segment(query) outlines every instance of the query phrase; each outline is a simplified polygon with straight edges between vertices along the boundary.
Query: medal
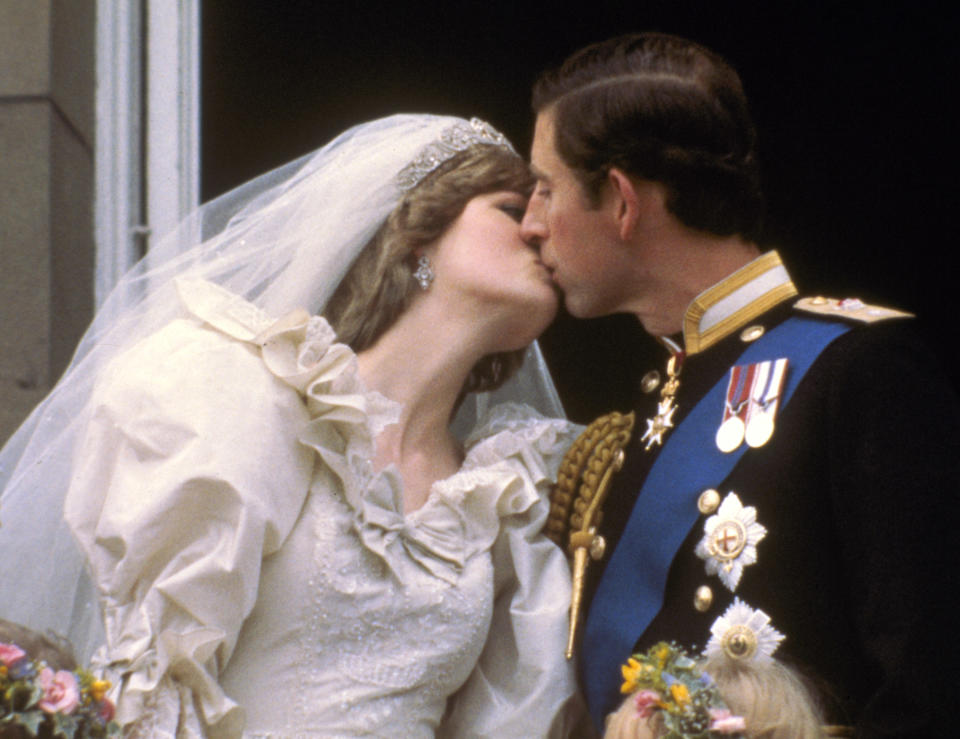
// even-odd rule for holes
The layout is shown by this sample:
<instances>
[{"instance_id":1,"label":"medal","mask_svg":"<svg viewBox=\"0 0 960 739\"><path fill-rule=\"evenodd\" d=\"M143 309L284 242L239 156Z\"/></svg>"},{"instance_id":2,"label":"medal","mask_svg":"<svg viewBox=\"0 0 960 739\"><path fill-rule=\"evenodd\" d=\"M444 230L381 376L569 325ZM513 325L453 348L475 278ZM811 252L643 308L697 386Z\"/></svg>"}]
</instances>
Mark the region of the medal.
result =
<instances>
[{"instance_id":1,"label":"medal","mask_svg":"<svg viewBox=\"0 0 960 739\"><path fill-rule=\"evenodd\" d=\"M708 575L716 574L731 592L735 592L743 573L744 568L757 562L757 544L766 536L767 530L757 519L756 507L743 505L738 495L731 491L723 500L716 512L705 521L703 536L695 550L696 555L705 561L705 568Z\"/></svg>"},{"instance_id":2,"label":"medal","mask_svg":"<svg viewBox=\"0 0 960 739\"><path fill-rule=\"evenodd\" d=\"M752 386L753 377L755 373L755 365L735 366L731 368L727 391L725 399L723 419L715 437L716 444L720 451L727 453L735 451L743 442L745 434L745 414Z\"/></svg>"},{"instance_id":3,"label":"medal","mask_svg":"<svg viewBox=\"0 0 960 739\"><path fill-rule=\"evenodd\" d=\"M647 429L640 441L646 441L645 450L649 450L654 444L662 445L664 435L673 425L672 417L677 408L672 403L673 399L670 397L658 404L658 414L651 419L647 419Z\"/></svg>"},{"instance_id":4,"label":"medal","mask_svg":"<svg viewBox=\"0 0 960 739\"><path fill-rule=\"evenodd\" d=\"M774 423L788 364L787 357L745 365L739 365L731 368L725 400L723 418L715 436L716 445L721 452L730 453L739 448L744 441L752 448L760 447L768 442L774 431Z\"/></svg>"},{"instance_id":5,"label":"medal","mask_svg":"<svg viewBox=\"0 0 960 739\"><path fill-rule=\"evenodd\" d=\"M757 376L747 412L745 439L748 445L753 448L761 447L769 441L774 431L774 421L779 403L779 399L785 379L788 362L787 358L781 358L771 362L764 362Z\"/></svg>"},{"instance_id":6,"label":"medal","mask_svg":"<svg viewBox=\"0 0 960 739\"><path fill-rule=\"evenodd\" d=\"M745 439L748 445L753 448L757 448L762 446L767 443L772 436L774 430L773 415L762 411L759 415L755 415L751 420L750 424L745 431Z\"/></svg>"},{"instance_id":7,"label":"medal","mask_svg":"<svg viewBox=\"0 0 960 739\"><path fill-rule=\"evenodd\" d=\"M673 416L676 410L674 403L674 397L679 387L679 376L685 353L677 351L671 355L667 364L667 380L661 388L661 397L655 416L646 420L647 428L640 440L646 442L644 449L648 451L655 445L662 445L664 436L669 429L673 427Z\"/></svg>"},{"instance_id":8,"label":"medal","mask_svg":"<svg viewBox=\"0 0 960 739\"><path fill-rule=\"evenodd\" d=\"M733 416L722 423L716 434L716 443L721 452L728 453L735 451L740 445L744 439L745 435L745 426L742 420L738 416Z\"/></svg>"}]
</instances>

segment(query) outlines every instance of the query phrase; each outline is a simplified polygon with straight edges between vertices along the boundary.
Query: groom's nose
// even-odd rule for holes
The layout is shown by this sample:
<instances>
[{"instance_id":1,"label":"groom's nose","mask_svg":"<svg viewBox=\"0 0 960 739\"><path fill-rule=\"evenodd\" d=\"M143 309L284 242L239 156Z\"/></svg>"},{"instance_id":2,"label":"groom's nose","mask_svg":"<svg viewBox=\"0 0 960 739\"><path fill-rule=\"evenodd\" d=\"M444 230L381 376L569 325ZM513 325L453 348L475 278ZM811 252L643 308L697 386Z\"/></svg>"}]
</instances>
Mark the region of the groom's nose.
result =
<instances>
[{"instance_id":1,"label":"groom's nose","mask_svg":"<svg viewBox=\"0 0 960 739\"><path fill-rule=\"evenodd\" d=\"M520 230L521 238L527 243L531 245L540 246L547 237L548 233L545 220L543 216L543 206L536 197L532 197L528 205L520 225Z\"/></svg>"}]
</instances>

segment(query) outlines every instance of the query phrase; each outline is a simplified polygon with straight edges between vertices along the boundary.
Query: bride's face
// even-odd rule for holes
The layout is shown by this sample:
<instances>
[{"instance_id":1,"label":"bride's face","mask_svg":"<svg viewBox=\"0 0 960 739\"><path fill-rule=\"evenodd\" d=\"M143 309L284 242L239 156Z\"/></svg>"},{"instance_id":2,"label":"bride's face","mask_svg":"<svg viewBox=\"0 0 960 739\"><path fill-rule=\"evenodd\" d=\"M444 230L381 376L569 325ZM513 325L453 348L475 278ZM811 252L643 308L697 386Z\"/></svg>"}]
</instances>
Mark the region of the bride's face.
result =
<instances>
[{"instance_id":1,"label":"bride's face","mask_svg":"<svg viewBox=\"0 0 960 739\"><path fill-rule=\"evenodd\" d=\"M504 346L498 349L504 351L523 347L537 337L554 318L558 305L558 295L550 273L540 259L537 249L526 244L520 236L520 225L528 198L516 192L503 191L476 196L468 202L463 211L437 242L432 259L436 276L435 286L452 293L455 299L468 309L480 311L482 316L502 318Z\"/></svg>"}]
</instances>

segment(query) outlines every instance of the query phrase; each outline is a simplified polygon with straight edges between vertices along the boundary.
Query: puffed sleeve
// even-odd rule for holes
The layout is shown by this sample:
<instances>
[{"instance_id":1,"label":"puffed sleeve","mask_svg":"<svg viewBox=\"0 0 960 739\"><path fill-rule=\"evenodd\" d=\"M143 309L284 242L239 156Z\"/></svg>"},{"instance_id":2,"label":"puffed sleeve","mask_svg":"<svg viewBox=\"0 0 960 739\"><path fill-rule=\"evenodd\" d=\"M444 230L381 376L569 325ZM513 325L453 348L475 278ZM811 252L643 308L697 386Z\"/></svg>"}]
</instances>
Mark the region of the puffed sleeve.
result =
<instances>
[{"instance_id":1,"label":"puffed sleeve","mask_svg":"<svg viewBox=\"0 0 960 739\"><path fill-rule=\"evenodd\" d=\"M565 658L571 586L570 568L562 551L542 534L549 510L548 496L563 454L582 428L559 419L516 418L516 406L492 422L494 434L477 456L501 457L498 466L516 471L506 494L499 497L500 528L491 549L494 572L495 604L488 637L478 664L465 684L452 699L437 736L459 739L517 739L578 736L576 725L583 715L573 664Z\"/></svg>"},{"instance_id":2,"label":"puffed sleeve","mask_svg":"<svg viewBox=\"0 0 960 739\"><path fill-rule=\"evenodd\" d=\"M239 736L243 725L243 710L220 690L216 677L229 659L242 624L256 600L262 558L278 550L294 524L304 502L312 469L312 453L297 441L297 434L307 421L307 411L298 393L266 370L258 348L191 319L175 321L128 351L103 372L87 412L85 438L79 449L64 512L89 561L104 611L106 644L99 654L116 692L117 717L129 737Z\"/></svg>"}]
</instances>

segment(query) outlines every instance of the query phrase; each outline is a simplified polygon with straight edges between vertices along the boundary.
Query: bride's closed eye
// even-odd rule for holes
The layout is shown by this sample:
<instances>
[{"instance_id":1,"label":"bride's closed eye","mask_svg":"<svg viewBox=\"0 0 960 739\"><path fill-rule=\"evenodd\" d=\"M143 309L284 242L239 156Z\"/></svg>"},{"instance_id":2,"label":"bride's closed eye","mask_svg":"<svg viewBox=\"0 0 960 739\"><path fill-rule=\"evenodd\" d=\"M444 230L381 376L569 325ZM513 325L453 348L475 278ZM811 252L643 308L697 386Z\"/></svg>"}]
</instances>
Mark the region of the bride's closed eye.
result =
<instances>
[{"instance_id":1,"label":"bride's closed eye","mask_svg":"<svg viewBox=\"0 0 960 739\"><path fill-rule=\"evenodd\" d=\"M500 210L505 213L518 223L521 222L525 214L528 202L528 198L522 195L513 193L515 194L506 194L504 198L496 203L496 207Z\"/></svg>"},{"instance_id":2,"label":"bride's closed eye","mask_svg":"<svg viewBox=\"0 0 960 739\"><path fill-rule=\"evenodd\" d=\"M526 211L526 205L508 204L503 204L498 207L501 210L512 218L519 224L522 220Z\"/></svg>"}]
</instances>

